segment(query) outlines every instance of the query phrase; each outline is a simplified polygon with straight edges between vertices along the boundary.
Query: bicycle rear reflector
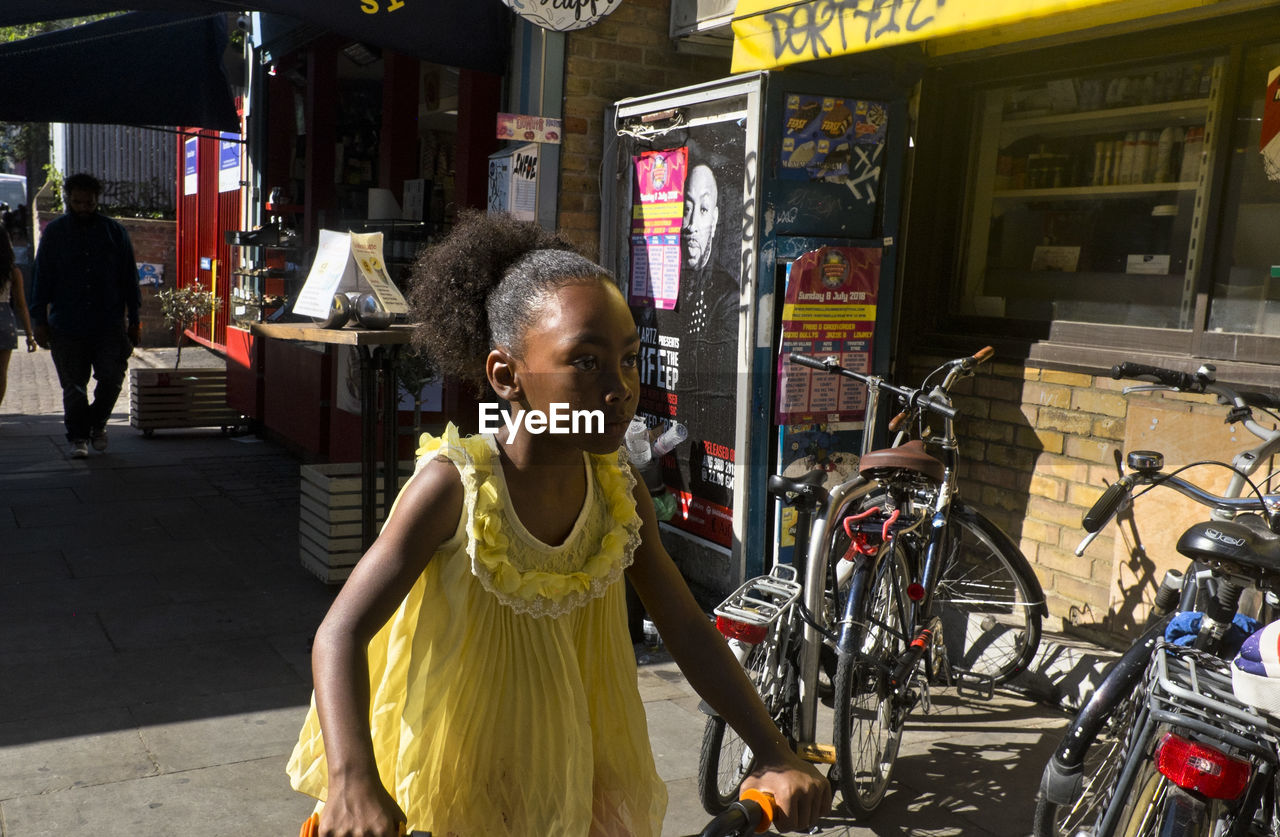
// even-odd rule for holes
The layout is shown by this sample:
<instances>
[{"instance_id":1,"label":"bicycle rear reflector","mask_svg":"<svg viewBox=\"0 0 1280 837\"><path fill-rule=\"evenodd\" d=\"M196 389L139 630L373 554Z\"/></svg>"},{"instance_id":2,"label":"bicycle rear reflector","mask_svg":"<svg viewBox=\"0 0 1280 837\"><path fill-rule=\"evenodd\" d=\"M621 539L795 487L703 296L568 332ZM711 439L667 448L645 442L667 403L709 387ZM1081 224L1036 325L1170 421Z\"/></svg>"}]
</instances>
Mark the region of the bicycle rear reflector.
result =
<instances>
[{"instance_id":1,"label":"bicycle rear reflector","mask_svg":"<svg viewBox=\"0 0 1280 837\"><path fill-rule=\"evenodd\" d=\"M720 633L728 639L735 639L753 645L760 643L766 638L769 625L751 624L719 615L716 618L716 626Z\"/></svg>"},{"instance_id":2,"label":"bicycle rear reflector","mask_svg":"<svg viewBox=\"0 0 1280 837\"><path fill-rule=\"evenodd\" d=\"M1252 771L1249 762L1235 758L1215 749L1188 740L1171 732L1165 734L1156 748L1157 767L1161 773L1181 788L1194 791L1212 799L1235 799L1243 792Z\"/></svg>"}]
</instances>

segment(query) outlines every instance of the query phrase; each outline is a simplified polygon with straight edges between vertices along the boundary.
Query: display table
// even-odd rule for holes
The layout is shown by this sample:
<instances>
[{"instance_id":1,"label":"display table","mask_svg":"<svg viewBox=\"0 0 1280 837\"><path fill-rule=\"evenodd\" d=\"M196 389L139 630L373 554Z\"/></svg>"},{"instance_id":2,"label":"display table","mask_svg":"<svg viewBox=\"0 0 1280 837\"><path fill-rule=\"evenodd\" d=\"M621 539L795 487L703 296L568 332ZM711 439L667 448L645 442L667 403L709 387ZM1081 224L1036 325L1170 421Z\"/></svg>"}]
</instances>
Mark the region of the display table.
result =
<instances>
[{"instance_id":1,"label":"display table","mask_svg":"<svg viewBox=\"0 0 1280 837\"><path fill-rule=\"evenodd\" d=\"M255 337L284 341L305 342L356 347L359 355L361 390L361 496L362 506L361 539L363 549L367 549L376 537L377 455L378 377L383 381L381 410L383 421L382 459L383 465L383 513L388 515L398 489L398 386L395 363L401 347L409 342L414 326L407 324L376 330L358 328L324 329L311 324L254 323L250 328Z\"/></svg>"}]
</instances>

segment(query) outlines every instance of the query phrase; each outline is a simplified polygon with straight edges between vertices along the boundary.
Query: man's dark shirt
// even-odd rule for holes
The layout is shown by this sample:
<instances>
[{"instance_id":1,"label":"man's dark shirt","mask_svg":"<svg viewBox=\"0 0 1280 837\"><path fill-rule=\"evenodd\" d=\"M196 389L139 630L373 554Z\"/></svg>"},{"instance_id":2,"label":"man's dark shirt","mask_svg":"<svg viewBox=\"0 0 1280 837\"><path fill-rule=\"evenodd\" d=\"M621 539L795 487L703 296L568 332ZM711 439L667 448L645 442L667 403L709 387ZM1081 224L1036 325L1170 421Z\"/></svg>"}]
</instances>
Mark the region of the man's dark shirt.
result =
<instances>
[{"instance_id":1,"label":"man's dark shirt","mask_svg":"<svg viewBox=\"0 0 1280 837\"><path fill-rule=\"evenodd\" d=\"M55 329L74 334L88 334L120 326L127 312L129 326L138 325L141 298L132 244L124 227L114 220L96 213L83 221L68 213L50 222L42 234L35 262L33 290L29 304L33 324L46 322Z\"/></svg>"}]
</instances>

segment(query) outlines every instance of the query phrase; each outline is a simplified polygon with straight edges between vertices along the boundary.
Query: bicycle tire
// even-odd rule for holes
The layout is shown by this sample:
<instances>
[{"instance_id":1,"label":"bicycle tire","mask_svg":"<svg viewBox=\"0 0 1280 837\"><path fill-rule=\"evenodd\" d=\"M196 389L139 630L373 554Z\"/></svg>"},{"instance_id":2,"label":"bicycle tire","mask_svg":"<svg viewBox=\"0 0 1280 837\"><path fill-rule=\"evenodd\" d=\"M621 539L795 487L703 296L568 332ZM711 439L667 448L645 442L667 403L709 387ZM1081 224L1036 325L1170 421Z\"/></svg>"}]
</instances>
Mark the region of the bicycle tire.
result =
<instances>
[{"instance_id":1,"label":"bicycle tire","mask_svg":"<svg viewBox=\"0 0 1280 837\"><path fill-rule=\"evenodd\" d=\"M952 501L949 517L949 549L935 593L933 613L941 619L948 658L952 668L991 679L998 686L1008 682L1028 667L1037 652L1041 638L1044 595L1031 565L1010 538L982 513L957 498Z\"/></svg>"},{"instance_id":2,"label":"bicycle tire","mask_svg":"<svg viewBox=\"0 0 1280 837\"><path fill-rule=\"evenodd\" d=\"M888 788L901 739L904 718L889 690L888 679L907 643L906 632L911 621L906 589L910 578L901 548L894 541L871 567L855 570L850 595L855 597L852 645L854 652L840 655L834 686L834 729L839 786L846 810L859 821L871 815L880 804Z\"/></svg>"},{"instance_id":3,"label":"bicycle tire","mask_svg":"<svg viewBox=\"0 0 1280 837\"><path fill-rule=\"evenodd\" d=\"M713 816L721 813L737 800L741 783L755 768L756 760L743 739L719 715L712 715L706 721L700 752L698 772L699 799L705 811ZM766 707L784 734L790 735L790 711L785 672L790 663L785 660L769 661L776 634L775 630L766 641L753 647L744 662L744 668L750 681L765 702Z\"/></svg>"},{"instance_id":4,"label":"bicycle tire","mask_svg":"<svg viewBox=\"0 0 1280 837\"><path fill-rule=\"evenodd\" d=\"M1125 762L1139 709L1144 699L1143 689L1126 689L1117 692L1114 704L1101 709L1107 719L1085 749L1079 772L1081 779L1075 798L1068 803L1056 804L1047 800L1043 792L1038 794L1033 825L1033 837L1052 837L1090 833L1109 807L1121 771Z\"/></svg>"}]
</instances>

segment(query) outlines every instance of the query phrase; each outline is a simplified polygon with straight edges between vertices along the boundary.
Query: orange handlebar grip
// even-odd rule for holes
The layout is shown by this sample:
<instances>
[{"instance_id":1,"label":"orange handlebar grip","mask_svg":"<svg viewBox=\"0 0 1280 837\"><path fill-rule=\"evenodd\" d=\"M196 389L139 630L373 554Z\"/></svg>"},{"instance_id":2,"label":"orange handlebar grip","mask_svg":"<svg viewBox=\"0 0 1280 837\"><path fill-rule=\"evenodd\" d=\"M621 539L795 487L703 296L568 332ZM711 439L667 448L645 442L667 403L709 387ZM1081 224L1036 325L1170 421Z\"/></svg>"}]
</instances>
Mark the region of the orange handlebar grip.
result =
<instances>
[{"instance_id":1,"label":"orange handlebar grip","mask_svg":"<svg viewBox=\"0 0 1280 837\"><path fill-rule=\"evenodd\" d=\"M299 835L299 837L318 837L319 819L318 813L313 813L302 825Z\"/></svg>"},{"instance_id":2,"label":"orange handlebar grip","mask_svg":"<svg viewBox=\"0 0 1280 837\"><path fill-rule=\"evenodd\" d=\"M990 346L985 346L973 355L973 357L978 363L982 363L988 360L995 354L994 348Z\"/></svg>"},{"instance_id":3,"label":"orange handlebar grip","mask_svg":"<svg viewBox=\"0 0 1280 837\"><path fill-rule=\"evenodd\" d=\"M754 788L750 788L740 791L740 800L752 800L761 806L763 813L761 821L755 829L756 833L762 833L768 830L772 825L775 808L774 796L770 793Z\"/></svg>"},{"instance_id":4,"label":"orange handlebar grip","mask_svg":"<svg viewBox=\"0 0 1280 837\"><path fill-rule=\"evenodd\" d=\"M909 417L909 412L903 411L898 414L891 419L888 425L888 429L891 431L896 431L906 422Z\"/></svg>"}]
</instances>

